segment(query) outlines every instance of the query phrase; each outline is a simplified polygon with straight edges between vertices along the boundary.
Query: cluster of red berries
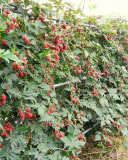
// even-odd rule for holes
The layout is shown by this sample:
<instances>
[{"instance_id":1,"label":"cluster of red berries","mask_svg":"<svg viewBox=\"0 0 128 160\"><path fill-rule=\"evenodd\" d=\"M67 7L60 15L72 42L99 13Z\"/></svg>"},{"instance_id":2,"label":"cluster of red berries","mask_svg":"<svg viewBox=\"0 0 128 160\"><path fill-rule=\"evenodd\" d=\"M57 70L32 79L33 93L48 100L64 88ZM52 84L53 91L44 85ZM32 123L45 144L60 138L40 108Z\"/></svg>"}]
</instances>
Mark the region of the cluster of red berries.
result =
<instances>
[{"instance_id":1,"label":"cluster of red berries","mask_svg":"<svg viewBox=\"0 0 128 160\"><path fill-rule=\"evenodd\" d=\"M10 14L10 10L8 9L4 11L3 16L6 17Z\"/></svg>"},{"instance_id":2,"label":"cluster of red berries","mask_svg":"<svg viewBox=\"0 0 128 160\"><path fill-rule=\"evenodd\" d=\"M128 59L125 55L123 58L123 61L127 61L128 63Z\"/></svg>"},{"instance_id":3,"label":"cluster of red berries","mask_svg":"<svg viewBox=\"0 0 128 160\"><path fill-rule=\"evenodd\" d=\"M24 71L24 67L18 62L14 62L12 63L13 69L13 70L17 71L16 70ZM22 78L24 75L28 75L28 73L26 72L22 73L24 72L18 72L20 73L16 73L17 77L21 76ZM28 64L27 63L26 58L22 58L21 60L22 60L24 65Z\"/></svg>"},{"instance_id":4,"label":"cluster of red berries","mask_svg":"<svg viewBox=\"0 0 128 160\"><path fill-rule=\"evenodd\" d=\"M97 90L93 91L93 96L97 96L99 92L100 91Z\"/></svg>"},{"instance_id":5,"label":"cluster of red berries","mask_svg":"<svg viewBox=\"0 0 128 160\"><path fill-rule=\"evenodd\" d=\"M128 46L128 35L125 39L124 37L125 45Z\"/></svg>"},{"instance_id":6,"label":"cluster of red berries","mask_svg":"<svg viewBox=\"0 0 128 160\"><path fill-rule=\"evenodd\" d=\"M78 135L77 139L79 139L85 142L87 142L86 139L87 138L84 138L82 133L78 133Z\"/></svg>"},{"instance_id":7,"label":"cluster of red berries","mask_svg":"<svg viewBox=\"0 0 128 160\"><path fill-rule=\"evenodd\" d=\"M19 114L21 118L21 121L24 121L25 117L23 112L22 109L19 109Z\"/></svg>"},{"instance_id":8,"label":"cluster of red berries","mask_svg":"<svg viewBox=\"0 0 128 160\"><path fill-rule=\"evenodd\" d=\"M0 101L0 106L3 106L1 105L6 104L6 96L7 95L3 94L1 96L1 100L3 101ZM7 87L6 86L6 88L7 88Z\"/></svg>"},{"instance_id":9,"label":"cluster of red berries","mask_svg":"<svg viewBox=\"0 0 128 160\"><path fill-rule=\"evenodd\" d=\"M112 146L113 144L112 140L111 143L109 140L107 143L107 146Z\"/></svg>"},{"instance_id":10,"label":"cluster of red berries","mask_svg":"<svg viewBox=\"0 0 128 160\"><path fill-rule=\"evenodd\" d=\"M55 134L56 138L59 138L64 137L65 133L63 132L59 133L59 130L57 128L54 133L54 136Z\"/></svg>"},{"instance_id":11,"label":"cluster of red berries","mask_svg":"<svg viewBox=\"0 0 128 160\"><path fill-rule=\"evenodd\" d=\"M11 123L9 122L5 124L3 124L3 132L1 133L0 134L2 136L8 137L10 133L10 128L14 133L14 130Z\"/></svg>"},{"instance_id":12,"label":"cluster of red berries","mask_svg":"<svg viewBox=\"0 0 128 160\"><path fill-rule=\"evenodd\" d=\"M24 71L24 67L22 66L21 65L19 62L14 62L12 63L13 69L14 71L15 69L15 71L19 69L20 71Z\"/></svg>"},{"instance_id":13,"label":"cluster of red berries","mask_svg":"<svg viewBox=\"0 0 128 160\"><path fill-rule=\"evenodd\" d=\"M68 121L67 117L65 117L66 121L64 124L64 121L60 122L66 126L68 126L70 124L71 126L69 119Z\"/></svg>"},{"instance_id":14,"label":"cluster of red berries","mask_svg":"<svg viewBox=\"0 0 128 160\"><path fill-rule=\"evenodd\" d=\"M18 0L13 0L13 2L18 2Z\"/></svg>"},{"instance_id":15,"label":"cluster of red berries","mask_svg":"<svg viewBox=\"0 0 128 160\"><path fill-rule=\"evenodd\" d=\"M114 40L113 34L111 33L106 33L108 41L110 39ZM104 34L102 37L105 38Z\"/></svg>"},{"instance_id":16,"label":"cluster of red berries","mask_svg":"<svg viewBox=\"0 0 128 160\"><path fill-rule=\"evenodd\" d=\"M109 71L104 68L103 67L104 74L103 72L104 77L105 75L109 75L110 74Z\"/></svg>"},{"instance_id":17,"label":"cluster of red berries","mask_svg":"<svg viewBox=\"0 0 128 160\"><path fill-rule=\"evenodd\" d=\"M77 117L82 117L80 116L84 117L84 114L82 110L81 113L76 114L78 113L74 110L74 114L78 115L76 117L77 121L79 118Z\"/></svg>"},{"instance_id":18,"label":"cluster of red berries","mask_svg":"<svg viewBox=\"0 0 128 160\"><path fill-rule=\"evenodd\" d=\"M29 38L23 35L22 38L22 40L23 38L28 46L30 44L29 39Z\"/></svg>"},{"instance_id":19,"label":"cluster of red berries","mask_svg":"<svg viewBox=\"0 0 128 160\"><path fill-rule=\"evenodd\" d=\"M82 67L78 65L73 65L75 75L76 73L80 73L83 72Z\"/></svg>"},{"instance_id":20,"label":"cluster of red berries","mask_svg":"<svg viewBox=\"0 0 128 160\"><path fill-rule=\"evenodd\" d=\"M26 139L29 143L30 136L30 132L29 134L25 134L26 138Z\"/></svg>"},{"instance_id":21,"label":"cluster of red berries","mask_svg":"<svg viewBox=\"0 0 128 160\"><path fill-rule=\"evenodd\" d=\"M50 122L45 122L45 126L52 126L52 123Z\"/></svg>"},{"instance_id":22,"label":"cluster of red berries","mask_svg":"<svg viewBox=\"0 0 128 160\"><path fill-rule=\"evenodd\" d=\"M57 111L56 106L53 104L50 108L49 106L49 111L48 109L47 113L50 114Z\"/></svg>"},{"instance_id":23,"label":"cluster of red berries","mask_svg":"<svg viewBox=\"0 0 128 160\"><path fill-rule=\"evenodd\" d=\"M26 108L25 111L26 109L25 115L25 117L23 112L22 109L19 109L19 114L21 118L21 121L24 121L26 116L27 119L28 118L34 118L29 120L31 121L29 122L33 122L33 119L36 119L36 115L33 115L32 110L31 112L30 108Z\"/></svg>"},{"instance_id":24,"label":"cluster of red berries","mask_svg":"<svg viewBox=\"0 0 128 160\"><path fill-rule=\"evenodd\" d=\"M16 17L12 17L12 22L8 21L5 22L5 23L7 26L7 28L5 28L5 32L8 33L9 31L15 29L13 28L18 28L19 26L19 24L15 23L17 21Z\"/></svg>"},{"instance_id":25,"label":"cluster of red berries","mask_svg":"<svg viewBox=\"0 0 128 160\"><path fill-rule=\"evenodd\" d=\"M93 92L93 96L97 96L99 92L98 90L95 90L95 87L92 88Z\"/></svg>"},{"instance_id":26,"label":"cluster of red berries","mask_svg":"<svg viewBox=\"0 0 128 160\"><path fill-rule=\"evenodd\" d=\"M106 33L106 35L108 35L107 39L109 40L110 39L114 40L114 37L111 37L114 35L111 33Z\"/></svg>"},{"instance_id":27,"label":"cluster of red berries","mask_svg":"<svg viewBox=\"0 0 128 160\"><path fill-rule=\"evenodd\" d=\"M117 123L115 122L113 122L113 125L116 125L114 126L118 129L116 130L121 130L121 128L125 125L121 124L123 125L117 125ZM119 118L124 118L121 116L119 116Z\"/></svg>"},{"instance_id":28,"label":"cluster of red berries","mask_svg":"<svg viewBox=\"0 0 128 160\"><path fill-rule=\"evenodd\" d=\"M73 95L75 94L71 94L70 97L72 99L71 104L75 104L79 102L79 99L75 96Z\"/></svg>"},{"instance_id":29,"label":"cluster of red berries","mask_svg":"<svg viewBox=\"0 0 128 160\"><path fill-rule=\"evenodd\" d=\"M44 78L44 81L47 82L52 82L54 80L51 78L47 79L49 78Z\"/></svg>"}]
</instances>

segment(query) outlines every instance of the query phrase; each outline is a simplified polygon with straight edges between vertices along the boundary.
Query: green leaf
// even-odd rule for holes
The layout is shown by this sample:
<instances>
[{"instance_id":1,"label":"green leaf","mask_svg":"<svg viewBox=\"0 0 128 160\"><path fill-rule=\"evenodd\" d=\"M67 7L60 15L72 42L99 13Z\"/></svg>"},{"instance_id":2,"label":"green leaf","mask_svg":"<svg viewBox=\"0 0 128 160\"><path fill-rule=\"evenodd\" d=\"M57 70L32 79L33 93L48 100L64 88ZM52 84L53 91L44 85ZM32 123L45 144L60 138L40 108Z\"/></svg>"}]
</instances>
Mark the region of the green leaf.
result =
<instances>
[{"instance_id":1,"label":"green leaf","mask_svg":"<svg viewBox=\"0 0 128 160\"><path fill-rule=\"evenodd\" d=\"M46 83L42 83L38 86L40 87L47 91L51 90L50 89L49 85L46 84Z\"/></svg>"},{"instance_id":2,"label":"green leaf","mask_svg":"<svg viewBox=\"0 0 128 160\"><path fill-rule=\"evenodd\" d=\"M89 100L90 104L89 102L91 108L92 108L101 118L102 114L101 107L100 109L97 105L96 107L96 102L94 100L90 99Z\"/></svg>"},{"instance_id":3,"label":"green leaf","mask_svg":"<svg viewBox=\"0 0 128 160\"><path fill-rule=\"evenodd\" d=\"M73 52L74 54L78 54L82 53L82 50L78 48L76 48Z\"/></svg>"},{"instance_id":4,"label":"green leaf","mask_svg":"<svg viewBox=\"0 0 128 160\"><path fill-rule=\"evenodd\" d=\"M3 139L0 135L0 142L4 141L3 140Z\"/></svg>"},{"instance_id":5,"label":"green leaf","mask_svg":"<svg viewBox=\"0 0 128 160\"><path fill-rule=\"evenodd\" d=\"M99 99L100 104L104 107L107 106L109 106L108 100L104 97L103 97Z\"/></svg>"},{"instance_id":6,"label":"green leaf","mask_svg":"<svg viewBox=\"0 0 128 160\"><path fill-rule=\"evenodd\" d=\"M115 88L113 89L112 87L111 89L107 89L110 94L114 94L117 93L117 89Z\"/></svg>"},{"instance_id":7,"label":"green leaf","mask_svg":"<svg viewBox=\"0 0 128 160\"><path fill-rule=\"evenodd\" d=\"M128 143L124 141L123 142L123 143L127 150L128 150Z\"/></svg>"},{"instance_id":8,"label":"green leaf","mask_svg":"<svg viewBox=\"0 0 128 160\"><path fill-rule=\"evenodd\" d=\"M38 108L38 112L41 118L42 119L47 109L46 108L42 103Z\"/></svg>"},{"instance_id":9,"label":"green leaf","mask_svg":"<svg viewBox=\"0 0 128 160\"><path fill-rule=\"evenodd\" d=\"M70 146L72 143L71 139L66 136L65 136L61 138L61 140L66 146Z\"/></svg>"},{"instance_id":10,"label":"green leaf","mask_svg":"<svg viewBox=\"0 0 128 160\"><path fill-rule=\"evenodd\" d=\"M84 50L85 57L87 58L89 54L87 50Z\"/></svg>"},{"instance_id":11,"label":"green leaf","mask_svg":"<svg viewBox=\"0 0 128 160\"><path fill-rule=\"evenodd\" d=\"M22 62L23 62L23 61L19 59L16 55L13 54L13 52L11 52L8 50L7 50L2 54L2 58L4 58L9 64L9 59L14 60L12 61Z\"/></svg>"},{"instance_id":12,"label":"green leaf","mask_svg":"<svg viewBox=\"0 0 128 160\"><path fill-rule=\"evenodd\" d=\"M112 97L116 100L120 99L118 95L116 94L112 94Z\"/></svg>"},{"instance_id":13,"label":"green leaf","mask_svg":"<svg viewBox=\"0 0 128 160\"><path fill-rule=\"evenodd\" d=\"M94 142L95 141L100 141L101 139L101 135L100 134L96 134Z\"/></svg>"}]
</instances>

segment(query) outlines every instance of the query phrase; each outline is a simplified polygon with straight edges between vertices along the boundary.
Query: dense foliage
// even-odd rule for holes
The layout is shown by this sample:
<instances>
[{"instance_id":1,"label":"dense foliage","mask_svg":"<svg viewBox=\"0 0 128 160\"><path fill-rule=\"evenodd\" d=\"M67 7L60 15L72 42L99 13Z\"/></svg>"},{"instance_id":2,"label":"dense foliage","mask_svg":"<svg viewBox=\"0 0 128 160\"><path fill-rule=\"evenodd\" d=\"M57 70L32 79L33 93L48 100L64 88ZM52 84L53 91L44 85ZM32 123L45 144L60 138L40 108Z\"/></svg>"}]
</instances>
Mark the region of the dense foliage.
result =
<instances>
[{"instance_id":1,"label":"dense foliage","mask_svg":"<svg viewBox=\"0 0 128 160\"><path fill-rule=\"evenodd\" d=\"M109 145L112 145L112 140L107 137L107 132L114 128L121 131L123 135L128 136L127 126L128 86L128 31L127 33L128 25L121 19L114 19L110 17L103 24L99 24L99 20L101 21L103 17L85 17L81 12L79 7L77 11L71 7L66 11L64 6L69 6L69 3L62 4L62 1L51 0L54 4L48 3L41 6L37 3L27 0L13 0L13 2L2 0L4 10L2 15L0 15L0 70L0 148L0 159L26 160L31 159L43 160L52 159L67 160L71 158L76 159L82 147L86 142L86 137L82 134L85 129L88 122L98 122L103 129L103 132L97 132L95 140L100 140L102 135ZM55 84L63 83L69 81L68 85L64 85L57 88L54 87ZM59 18L60 14L63 20L53 21L55 17ZM76 18L79 11L82 18ZM56 12L52 10L56 7Z\"/></svg>"}]
</instances>

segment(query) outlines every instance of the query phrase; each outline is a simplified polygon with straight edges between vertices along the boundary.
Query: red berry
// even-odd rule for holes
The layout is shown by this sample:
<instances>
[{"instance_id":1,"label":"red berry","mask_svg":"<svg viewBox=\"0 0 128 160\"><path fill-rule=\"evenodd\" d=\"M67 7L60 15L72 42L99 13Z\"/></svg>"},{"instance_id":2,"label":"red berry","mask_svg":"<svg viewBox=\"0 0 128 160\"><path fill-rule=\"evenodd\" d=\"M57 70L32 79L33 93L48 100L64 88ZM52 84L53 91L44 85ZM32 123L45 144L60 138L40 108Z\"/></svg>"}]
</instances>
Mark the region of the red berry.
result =
<instances>
[{"instance_id":1,"label":"red berry","mask_svg":"<svg viewBox=\"0 0 128 160\"><path fill-rule=\"evenodd\" d=\"M107 133L106 129L105 131L104 129L104 133Z\"/></svg>"},{"instance_id":2,"label":"red berry","mask_svg":"<svg viewBox=\"0 0 128 160\"><path fill-rule=\"evenodd\" d=\"M50 127L52 125L50 121L48 124Z\"/></svg>"},{"instance_id":3,"label":"red berry","mask_svg":"<svg viewBox=\"0 0 128 160\"><path fill-rule=\"evenodd\" d=\"M48 79L46 78L43 79L45 80L43 81L48 82Z\"/></svg>"},{"instance_id":4,"label":"red berry","mask_svg":"<svg viewBox=\"0 0 128 160\"><path fill-rule=\"evenodd\" d=\"M28 75L28 73L26 72L23 73L26 75Z\"/></svg>"},{"instance_id":5,"label":"red berry","mask_svg":"<svg viewBox=\"0 0 128 160\"><path fill-rule=\"evenodd\" d=\"M36 120L36 115L31 116Z\"/></svg>"},{"instance_id":6,"label":"red berry","mask_svg":"<svg viewBox=\"0 0 128 160\"><path fill-rule=\"evenodd\" d=\"M55 131L55 134L59 133L59 130L57 128Z\"/></svg>"},{"instance_id":7,"label":"red berry","mask_svg":"<svg viewBox=\"0 0 128 160\"><path fill-rule=\"evenodd\" d=\"M22 78L24 76L23 72L19 72L19 74Z\"/></svg>"},{"instance_id":8,"label":"red berry","mask_svg":"<svg viewBox=\"0 0 128 160\"><path fill-rule=\"evenodd\" d=\"M30 108L26 108L26 111L29 112L30 112Z\"/></svg>"},{"instance_id":9,"label":"red berry","mask_svg":"<svg viewBox=\"0 0 128 160\"><path fill-rule=\"evenodd\" d=\"M79 57L77 55L75 59L78 60L79 60Z\"/></svg>"},{"instance_id":10,"label":"red berry","mask_svg":"<svg viewBox=\"0 0 128 160\"><path fill-rule=\"evenodd\" d=\"M18 52L14 52L14 55L18 56Z\"/></svg>"},{"instance_id":11,"label":"red berry","mask_svg":"<svg viewBox=\"0 0 128 160\"><path fill-rule=\"evenodd\" d=\"M47 44L45 43L43 45L45 49L47 46Z\"/></svg>"},{"instance_id":12,"label":"red berry","mask_svg":"<svg viewBox=\"0 0 128 160\"><path fill-rule=\"evenodd\" d=\"M12 17L12 19L15 23L17 21L16 17Z\"/></svg>"},{"instance_id":13,"label":"red berry","mask_svg":"<svg viewBox=\"0 0 128 160\"><path fill-rule=\"evenodd\" d=\"M27 37L23 35L22 38L23 39L25 39Z\"/></svg>"},{"instance_id":14,"label":"red berry","mask_svg":"<svg viewBox=\"0 0 128 160\"><path fill-rule=\"evenodd\" d=\"M19 77L19 73L16 73L16 76Z\"/></svg>"},{"instance_id":15,"label":"red berry","mask_svg":"<svg viewBox=\"0 0 128 160\"><path fill-rule=\"evenodd\" d=\"M0 143L0 149L2 147L2 143Z\"/></svg>"},{"instance_id":16,"label":"red berry","mask_svg":"<svg viewBox=\"0 0 128 160\"><path fill-rule=\"evenodd\" d=\"M11 23L8 21L5 22L7 26L8 25Z\"/></svg>"},{"instance_id":17,"label":"red berry","mask_svg":"<svg viewBox=\"0 0 128 160\"><path fill-rule=\"evenodd\" d=\"M10 10L8 8L5 12L6 14L10 14Z\"/></svg>"},{"instance_id":18,"label":"red berry","mask_svg":"<svg viewBox=\"0 0 128 160\"><path fill-rule=\"evenodd\" d=\"M1 43L3 45L4 45L8 42L6 40L2 40Z\"/></svg>"},{"instance_id":19,"label":"red berry","mask_svg":"<svg viewBox=\"0 0 128 160\"><path fill-rule=\"evenodd\" d=\"M25 40L25 42L29 42L29 38L26 37Z\"/></svg>"},{"instance_id":20,"label":"red berry","mask_svg":"<svg viewBox=\"0 0 128 160\"><path fill-rule=\"evenodd\" d=\"M50 61L50 55L46 55L46 59Z\"/></svg>"},{"instance_id":21,"label":"red berry","mask_svg":"<svg viewBox=\"0 0 128 160\"><path fill-rule=\"evenodd\" d=\"M6 104L6 101L1 102L4 104Z\"/></svg>"},{"instance_id":22,"label":"red berry","mask_svg":"<svg viewBox=\"0 0 128 160\"><path fill-rule=\"evenodd\" d=\"M10 25L13 26L15 25L14 22L10 22Z\"/></svg>"},{"instance_id":23,"label":"red berry","mask_svg":"<svg viewBox=\"0 0 128 160\"><path fill-rule=\"evenodd\" d=\"M1 97L1 98L4 102L6 99L6 95L3 94Z\"/></svg>"},{"instance_id":24,"label":"red berry","mask_svg":"<svg viewBox=\"0 0 128 160\"><path fill-rule=\"evenodd\" d=\"M24 115L22 118L21 116L21 121L24 121L25 117Z\"/></svg>"},{"instance_id":25,"label":"red berry","mask_svg":"<svg viewBox=\"0 0 128 160\"><path fill-rule=\"evenodd\" d=\"M14 28L15 27L10 25L9 28L9 29L13 30Z\"/></svg>"},{"instance_id":26,"label":"red berry","mask_svg":"<svg viewBox=\"0 0 128 160\"><path fill-rule=\"evenodd\" d=\"M76 110L75 112L74 110L74 114L77 114Z\"/></svg>"},{"instance_id":27,"label":"red berry","mask_svg":"<svg viewBox=\"0 0 128 160\"><path fill-rule=\"evenodd\" d=\"M50 67L53 68L54 66L53 62L52 64L51 62Z\"/></svg>"},{"instance_id":28,"label":"red berry","mask_svg":"<svg viewBox=\"0 0 128 160\"><path fill-rule=\"evenodd\" d=\"M28 115L31 119L32 116L32 113L28 113Z\"/></svg>"},{"instance_id":29,"label":"red berry","mask_svg":"<svg viewBox=\"0 0 128 160\"><path fill-rule=\"evenodd\" d=\"M7 13L3 13L3 16L6 17L9 15Z\"/></svg>"},{"instance_id":30,"label":"red berry","mask_svg":"<svg viewBox=\"0 0 128 160\"><path fill-rule=\"evenodd\" d=\"M3 103L1 102L3 101L0 101L0 105L1 107Z\"/></svg>"},{"instance_id":31,"label":"red berry","mask_svg":"<svg viewBox=\"0 0 128 160\"><path fill-rule=\"evenodd\" d=\"M59 127L59 123L58 124L57 122L56 127Z\"/></svg>"},{"instance_id":32,"label":"red berry","mask_svg":"<svg viewBox=\"0 0 128 160\"><path fill-rule=\"evenodd\" d=\"M16 23L15 26L17 29L19 26L19 24Z\"/></svg>"}]
</instances>

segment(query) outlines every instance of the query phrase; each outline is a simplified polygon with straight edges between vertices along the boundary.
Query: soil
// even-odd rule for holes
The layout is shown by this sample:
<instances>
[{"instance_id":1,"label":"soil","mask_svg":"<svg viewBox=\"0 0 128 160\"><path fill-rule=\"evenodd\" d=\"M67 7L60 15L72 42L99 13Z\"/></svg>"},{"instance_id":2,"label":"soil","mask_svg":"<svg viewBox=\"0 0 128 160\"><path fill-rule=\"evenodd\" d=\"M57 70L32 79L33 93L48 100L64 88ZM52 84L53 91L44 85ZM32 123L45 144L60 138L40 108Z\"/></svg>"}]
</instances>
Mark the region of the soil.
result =
<instances>
[{"instance_id":1,"label":"soil","mask_svg":"<svg viewBox=\"0 0 128 160\"><path fill-rule=\"evenodd\" d=\"M100 141L94 141L95 137L95 135L94 134L89 137L87 137L87 142L84 147L83 147L80 155L79 156L80 160L128 160L128 151L125 147L123 143L123 141L128 142L127 137L125 137L117 133L115 136L112 136L112 140L113 144L112 146L108 146L107 148L107 144L103 139Z\"/></svg>"}]
</instances>

